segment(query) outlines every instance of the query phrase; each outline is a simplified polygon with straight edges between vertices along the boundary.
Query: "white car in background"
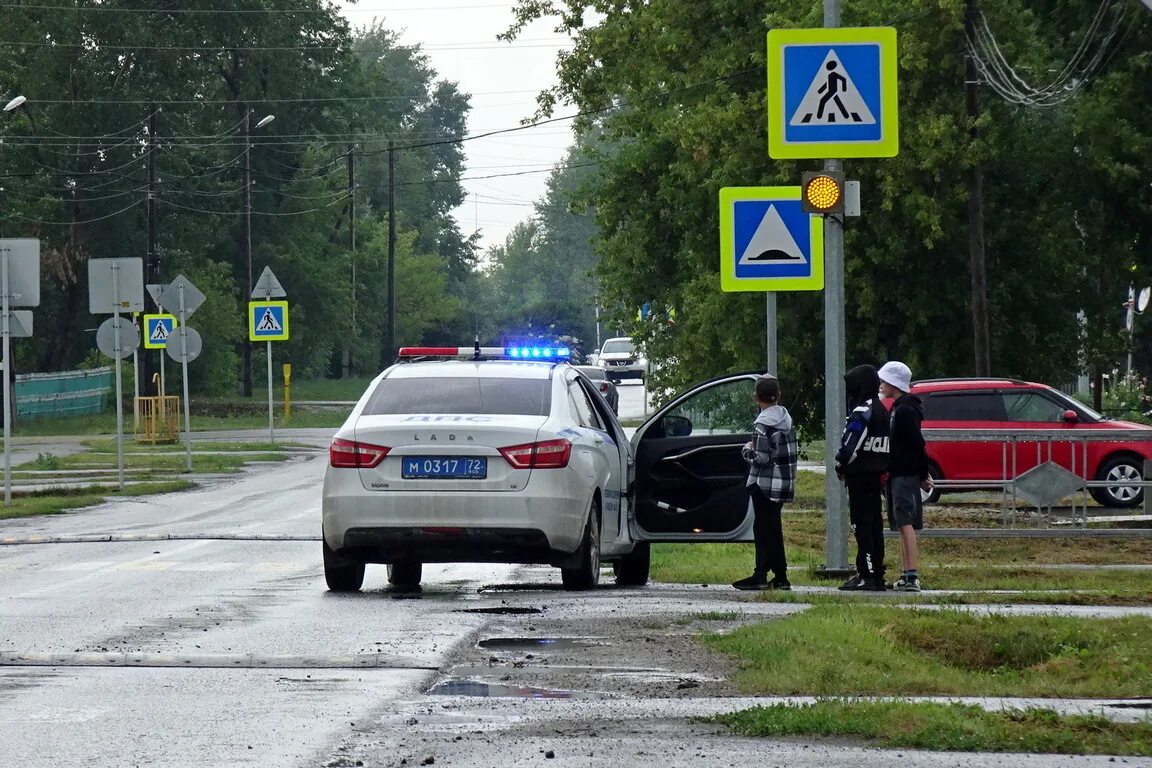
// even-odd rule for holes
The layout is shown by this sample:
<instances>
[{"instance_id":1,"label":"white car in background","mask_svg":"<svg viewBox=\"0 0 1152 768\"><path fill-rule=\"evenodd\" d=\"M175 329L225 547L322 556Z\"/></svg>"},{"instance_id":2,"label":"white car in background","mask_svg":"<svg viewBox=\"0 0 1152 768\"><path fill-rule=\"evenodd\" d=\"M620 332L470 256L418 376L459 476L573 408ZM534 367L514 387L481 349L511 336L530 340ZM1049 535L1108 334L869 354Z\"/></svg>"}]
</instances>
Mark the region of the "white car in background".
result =
<instances>
[{"instance_id":1,"label":"white car in background","mask_svg":"<svg viewBox=\"0 0 1152 768\"><path fill-rule=\"evenodd\" d=\"M643 381L648 371L648 363L643 354L638 351L631 337L614 337L606 340L599 351L596 364L603 368L609 379L615 383L627 378L639 379Z\"/></svg>"},{"instance_id":2,"label":"white car in background","mask_svg":"<svg viewBox=\"0 0 1152 768\"><path fill-rule=\"evenodd\" d=\"M744 486L747 468L740 454L755 415L750 394L755 373L716 378L678 397L639 428L631 442L590 380L565 362L546 360L545 350L514 349L517 359L483 359L508 354L505 348L402 348L401 355L413 359L385 369L369 386L331 443L322 499L323 563L328 588L337 592L358 591L363 585L366 564L388 564L388 581L397 588L418 588L424 562L546 563L560 568L565 589L589 589L599 583L601 562L613 563L617 584L638 586L648 582L651 541L751 541L751 515Z\"/></svg>"}]
</instances>

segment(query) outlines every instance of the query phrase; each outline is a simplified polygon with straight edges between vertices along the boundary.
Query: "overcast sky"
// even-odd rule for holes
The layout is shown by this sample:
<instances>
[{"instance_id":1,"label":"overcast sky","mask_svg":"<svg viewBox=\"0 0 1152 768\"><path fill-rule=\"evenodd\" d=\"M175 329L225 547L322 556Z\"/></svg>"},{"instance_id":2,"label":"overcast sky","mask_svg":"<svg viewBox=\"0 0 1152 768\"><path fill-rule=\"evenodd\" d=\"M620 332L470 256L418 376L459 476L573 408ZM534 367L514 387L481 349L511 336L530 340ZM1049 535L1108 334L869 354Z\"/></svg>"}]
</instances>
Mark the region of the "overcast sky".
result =
<instances>
[{"instance_id":1,"label":"overcast sky","mask_svg":"<svg viewBox=\"0 0 1152 768\"><path fill-rule=\"evenodd\" d=\"M420 44L440 78L458 83L460 90L472 95L468 129L470 134L517 126L536 111L536 95L555 82L555 58L568 39L552 31L550 22L538 22L527 28L514 43L500 42L495 37L511 25L513 3L478 0L362 0L356 4L341 0L345 14L354 27L366 26L376 17L388 28L400 31L402 44ZM571 142L570 122L564 121L495 137L466 142L467 177L536 171L522 175L463 181L469 199L454 213L464 234L480 231L482 250L503 242L513 226L533 213L531 206L544 192L548 168L560 161ZM556 116L571 114L575 109L559 105Z\"/></svg>"}]
</instances>

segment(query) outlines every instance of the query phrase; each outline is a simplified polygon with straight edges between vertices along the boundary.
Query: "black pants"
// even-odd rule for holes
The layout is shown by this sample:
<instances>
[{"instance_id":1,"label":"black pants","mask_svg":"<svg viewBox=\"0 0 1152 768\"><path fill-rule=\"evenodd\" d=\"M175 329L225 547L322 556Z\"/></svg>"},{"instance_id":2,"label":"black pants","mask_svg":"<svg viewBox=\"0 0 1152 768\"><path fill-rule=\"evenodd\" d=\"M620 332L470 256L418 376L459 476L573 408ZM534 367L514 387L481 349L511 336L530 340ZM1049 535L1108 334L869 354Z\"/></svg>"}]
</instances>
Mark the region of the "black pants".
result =
<instances>
[{"instance_id":1,"label":"black pants","mask_svg":"<svg viewBox=\"0 0 1152 768\"><path fill-rule=\"evenodd\" d=\"M769 500L757 485L751 485L749 491L755 515L753 528L755 547L755 575L766 577L770 570L779 579L787 579L787 566L784 546L781 515L782 502Z\"/></svg>"},{"instance_id":2,"label":"black pants","mask_svg":"<svg viewBox=\"0 0 1152 768\"><path fill-rule=\"evenodd\" d=\"M882 494L881 478L879 474L866 473L857 475L849 474L846 480L849 500L850 520L853 526L858 550L856 561L857 573L863 577L873 576L883 580L885 570L884 557Z\"/></svg>"}]
</instances>

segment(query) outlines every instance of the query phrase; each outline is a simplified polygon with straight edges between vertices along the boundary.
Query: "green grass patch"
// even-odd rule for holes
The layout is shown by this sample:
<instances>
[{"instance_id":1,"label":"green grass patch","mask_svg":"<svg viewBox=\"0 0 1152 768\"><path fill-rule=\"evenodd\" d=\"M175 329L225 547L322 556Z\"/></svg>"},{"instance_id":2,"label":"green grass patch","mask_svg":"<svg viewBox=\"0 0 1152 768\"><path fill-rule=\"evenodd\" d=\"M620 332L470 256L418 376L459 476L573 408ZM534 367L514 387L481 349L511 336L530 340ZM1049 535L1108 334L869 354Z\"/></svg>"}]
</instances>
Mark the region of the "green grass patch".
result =
<instances>
[{"instance_id":1,"label":"green grass patch","mask_svg":"<svg viewBox=\"0 0 1152 768\"><path fill-rule=\"evenodd\" d=\"M946 609L922 610L856 605L820 605L800 614L740 628L730 634L701 636L702 643L736 658L740 667L732 680L741 690L758 695L930 695L1084 697L1145 697L1152 688L1152 621L1146 617L1087 619L1073 617L980 615Z\"/></svg>"},{"instance_id":2,"label":"green grass patch","mask_svg":"<svg viewBox=\"0 0 1152 768\"><path fill-rule=\"evenodd\" d=\"M104 487L94 486L82 488L13 494L13 505L9 507L0 506L0 519L9 519L62 513L74 509L101 504L111 497L130 497L182 491L196 487L196 483L185 480L174 480L161 483L127 483L124 490L110 490Z\"/></svg>"},{"instance_id":3,"label":"green grass patch","mask_svg":"<svg viewBox=\"0 0 1152 768\"><path fill-rule=\"evenodd\" d=\"M253 454L193 454L192 459L192 471L196 473L220 473L239 472L249 461L286 461L289 454L268 452ZM160 453L141 455L125 455L124 464L126 469L142 469L152 473L170 474L186 472L187 459L184 453ZM77 469L100 469L113 470L118 468L117 455L113 453L80 453L56 458L55 469L62 472ZM28 464L37 464L38 459L16 469L38 469Z\"/></svg>"},{"instance_id":4,"label":"green grass patch","mask_svg":"<svg viewBox=\"0 0 1152 768\"><path fill-rule=\"evenodd\" d=\"M293 380L291 386L291 398L292 402L301 401L357 401L367 388L374 377L366 378L304 380ZM281 378L274 378L274 399L282 400L284 391ZM266 381L262 391L266 396L267 388Z\"/></svg>"},{"instance_id":5,"label":"green grass patch","mask_svg":"<svg viewBox=\"0 0 1152 768\"><path fill-rule=\"evenodd\" d=\"M274 443L251 441L235 441L231 442L213 441L202 441L193 438L192 451L227 453L234 452L277 452L287 449L315 449L315 446L293 442ZM162 454L171 453L186 453L184 443L166 444L142 444L126 438L124 446L125 452ZM86 439L81 443L92 452L101 453L115 453L117 449L115 438Z\"/></svg>"},{"instance_id":6,"label":"green grass patch","mask_svg":"<svg viewBox=\"0 0 1152 768\"><path fill-rule=\"evenodd\" d=\"M116 421L114 413L23 420L14 426L15 437L28 436L116 435ZM191 428L193 433L205 431L251 429L268 429L268 419L266 411L260 414L257 407L247 404L246 409L254 412L230 413L222 405L220 415L192 415ZM291 416L283 417L281 408L277 407L274 419L274 429L313 428L336 428L343 424L351 410L350 406L346 408L315 410L294 407ZM127 410L124 420L125 439L132 439L133 431L132 414ZM183 433L183 416L181 412L178 430Z\"/></svg>"},{"instance_id":7,"label":"green grass patch","mask_svg":"<svg viewBox=\"0 0 1152 768\"><path fill-rule=\"evenodd\" d=\"M708 719L727 725L739 734L751 736L785 736L792 735L861 738L879 747L976 752L1014 752L1063 754L1152 755L1152 723L1116 723L1099 716L1063 716L1051 710L1036 709L989 712L972 705L933 703L845 701L831 700L800 706L778 705L754 708Z\"/></svg>"}]
</instances>

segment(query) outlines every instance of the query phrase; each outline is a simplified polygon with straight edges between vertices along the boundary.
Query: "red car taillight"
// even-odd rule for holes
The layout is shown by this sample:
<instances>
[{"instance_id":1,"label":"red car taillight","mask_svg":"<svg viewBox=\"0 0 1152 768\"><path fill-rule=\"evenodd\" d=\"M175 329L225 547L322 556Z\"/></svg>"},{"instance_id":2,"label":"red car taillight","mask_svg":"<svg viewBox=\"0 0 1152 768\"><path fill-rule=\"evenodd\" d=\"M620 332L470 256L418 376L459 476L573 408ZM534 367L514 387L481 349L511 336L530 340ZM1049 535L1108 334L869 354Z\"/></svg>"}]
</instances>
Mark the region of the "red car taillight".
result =
<instances>
[{"instance_id":1,"label":"red car taillight","mask_svg":"<svg viewBox=\"0 0 1152 768\"><path fill-rule=\"evenodd\" d=\"M330 458L330 466L338 468L375 468L389 452L390 448L361 442L337 438L332 441L329 452Z\"/></svg>"},{"instance_id":2,"label":"red car taillight","mask_svg":"<svg viewBox=\"0 0 1152 768\"><path fill-rule=\"evenodd\" d=\"M525 469L561 468L567 467L571 454L572 443L565 439L556 439L501 448L500 453L514 468Z\"/></svg>"},{"instance_id":3,"label":"red car taillight","mask_svg":"<svg viewBox=\"0 0 1152 768\"><path fill-rule=\"evenodd\" d=\"M602 382L600 385L600 391L606 395L609 391L609 382Z\"/></svg>"}]
</instances>

